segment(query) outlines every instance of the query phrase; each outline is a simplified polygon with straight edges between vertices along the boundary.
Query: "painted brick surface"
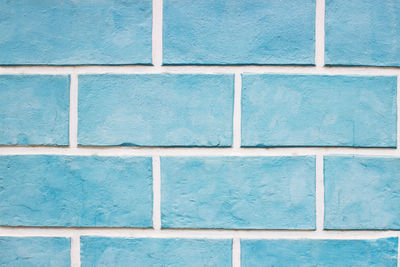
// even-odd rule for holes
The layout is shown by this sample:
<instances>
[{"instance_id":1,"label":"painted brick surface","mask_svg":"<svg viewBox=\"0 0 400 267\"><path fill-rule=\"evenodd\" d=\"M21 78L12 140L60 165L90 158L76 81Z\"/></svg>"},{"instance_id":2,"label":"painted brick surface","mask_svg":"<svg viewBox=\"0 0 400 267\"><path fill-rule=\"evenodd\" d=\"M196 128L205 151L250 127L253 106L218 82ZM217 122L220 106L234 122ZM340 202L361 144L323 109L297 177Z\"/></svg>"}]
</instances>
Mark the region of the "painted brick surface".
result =
<instances>
[{"instance_id":1,"label":"painted brick surface","mask_svg":"<svg viewBox=\"0 0 400 267\"><path fill-rule=\"evenodd\" d=\"M164 0L163 21L163 63L168 64L277 64L314 64L315 8L315 0L298 1L294 0L283 1L277 0L264 1L250 0L221 1L208 0Z\"/></svg>"},{"instance_id":2,"label":"painted brick surface","mask_svg":"<svg viewBox=\"0 0 400 267\"><path fill-rule=\"evenodd\" d=\"M50 237L0 237L0 266L15 267L29 266L56 267L70 267L70 238Z\"/></svg>"},{"instance_id":3,"label":"painted brick surface","mask_svg":"<svg viewBox=\"0 0 400 267\"><path fill-rule=\"evenodd\" d=\"M400 230L400 158L353 156L327 156L324 160L325 200L325 229L395 229Z\"/></svg>"},{"instance_id":4,"label":"painted brick surface","mask_svg":"<svg viewBox=\"0 0 400 267\"><path fill-rule=\"evenodd\" d=\"M396 125L397 121L396 110L396 77L352 76L293 75L272 75L244 74L242 92L242 146L266 147L271 146L342 146L365 147L396 147Z\"/></svg>"},{"instance_id":5,"label":"painted brick surface","mask_svg":"<svg viewBox=\"0 0 400 267\"><path fill-rule=\"evenodd\" d=\"M228 146L232 145L233 95L233 75L173 75L157 74L155 75L90 75L80 76L79 85L79 119L78 140L79 144L100 146L107 145L138 146Z\"/></svg>"},{"instance_id":6,"label":"painted brick surface","mask_svg":"<svg viewBox=\"0 0 400 267\"><path fill-rule=\"evenodd\" d=\"M14 1L0 0L0 15L2 19L0 25L0 65L52 65L115 64L150 64L152 53L151 47L152 17L152 0L121 1L117 0L101 1L87 0L75 1L71 0L53 1L19 0Z\"/></svg>"},{"instance_id":7,"label":"painted brick surface","mask_svg":"<svg viewBox=\"0 0 400 267\"><path fill-rule=\"evenodd\" d=\"M400 6L398 0L384 0L380 1L370 0L326 0L325 35L326 52L325 57L326 64L331 65L358 65L381 66L400 66Z\"/></svg>"},{"instance_id":8,"label":"painted brick surface","mask_svg":"<svg viewBox=\"0 0 400 267\"><path fill-rule=\"evenodd\" d=\"M349 266L368 267L372 266L379 267L397 267L397 250L398 242L397 238L384 238L386 239L364 240L241 240L241 267L272 266L296 266L300 267L313 266L336 267L345 267Z\"/></svg>"},{"instance_id":9,"label":"painted brick surface","mask_svg":"<svg viewBox=\"0 0 400 267\"><path fill-rule=\"evenodd\" d=\"M0 225L15 226L72 226L87 227L91 226L116 227L152 227L152 166L151 158L117 157L84 157L33 155L24 155L22 156L0 156L0 209Z\"/></svg>"},{"instance_id":10,"label":"painted brick surface","mask_svg":"<svg viewBox=\"0 0 400 267\"><path fill-rule=\"evenodd\" d=\"M0 75L0 145L68 145L69 133L69 76L64 76L36 75L37 76L25 75Z\"/></svg>"},{"instance_id":11,"label":"painted brick surface","mask_svg":"<svg viewBox=\"0 0 400 267\"><path fill-rule=\"evenodd\" d=\"M162 227L169 228L195 228L274 229L315 229L315 157L185 157L162 157L161 161L162 217Z\"/></svg>"},{"instance_id":12,"label":"painted brick surface","mask_svg":"<svg viewBox=\"0 0 400 267\"><path fill-rule=\"evenodd\" d=\"M213 266L230 267L232 259L231 248L232 250L232 240L182 239L139 239L117 238L87 237L81 237L81 261L82 267L91 266L166 266L174 267L187 266L197 267L204 266Z\"/></svg>"}]
</instances>

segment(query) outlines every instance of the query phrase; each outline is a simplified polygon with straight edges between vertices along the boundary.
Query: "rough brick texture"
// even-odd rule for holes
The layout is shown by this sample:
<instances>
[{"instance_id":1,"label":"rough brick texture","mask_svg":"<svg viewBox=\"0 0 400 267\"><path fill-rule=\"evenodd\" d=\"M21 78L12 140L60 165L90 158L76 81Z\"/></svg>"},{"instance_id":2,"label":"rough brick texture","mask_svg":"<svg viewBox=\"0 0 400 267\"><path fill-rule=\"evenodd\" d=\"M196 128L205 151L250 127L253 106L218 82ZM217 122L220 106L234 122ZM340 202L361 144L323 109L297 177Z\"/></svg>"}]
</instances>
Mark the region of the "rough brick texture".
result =
<instances>
[{"instance_id":1,"label":"rough brick texture","mask_svg":"<svg viewBox=\"0 0 400 267\"><path fill-rule=\"evenodd\" d=\"M21 0L11 1L1 0L0 7L2 20L0 24L0 64L9 65L74 65L97 64L151 64L151 49L152 5L151 0L119 1L115 0L109 1L100 1L86 0L76 1L70 0L52 1Z\"/></svg>"},{"instance_id":2,"label":"rough brick texture","mask_svg":"<svg viewBox=\"0 0 400 267\"><path fill-rule=\"evenodd\" d=\"M85 236L81 238L81 260L82 267L91 266L167 266L175 267L186 266L200 267L201 266L213 266L230 267L232 259L232 240L184 239L146 239L91 237Z\"/></svg>"},{"instance_id":3,"label":"rough brick texture","mask_svg":"<svg viewBox=\"0 0 400 267\"><path fill-rule=\"evenodd\" d=\"M242 146L339 146L370 147L396 147L396 94L397 84L396 77L380 77L301 75L271 75L245 74L243 78L242 101Z\"/></svg>"},{"instance_id":4,"label":"rough brick texture","mask_svg":"<svg viewBox=\"0 0 400 267\"><path fill-rule=\"evenodd\" d=\"M0 237L0 266L38 266L49 267L53 266L66 267L70 267L70 238L52 237Z\"/></svg>"},{"instance_id":5,"label":"rough brick texture","mask_svg":"<svg viewBox=\"0 0 400 267\"><path fill-rule=\"evenodd\" d=\"M69 132L69 76L31 75L0 75L0 145L68 145Z\"/></svg>"},{"instance_id":6,"label":"rough brick texture","mask_svg":"<svg viewBox=\"0 0 400 267\"><path fill-rule=\"evenodd\" d=\"M73 226L86 227L90 226L117 227L152 227L152 167L150 158L88 157L53 156L2 156L0 160L0 208L0 224L11 226Z\"/></svg>"},{"instance_id":7,"label":"rough brick texture","mask_svg":"<svg viewBox=\"0 0 400 267\"><path fill-rule=\"evenodd\" d=\"M49 266L53 267L142 266L246 267L261 266L357 266L395 267L400 264L397 239L400 235L400 163L398 117L400 66L400 0L0 0L0 266Z\"/></svg>"},{"instance_id":8,"label":"rough brick texture","mask_svg":"<svg viewBox=\"0 0 400 267\"><path fill-rule=\"evenodd\" d=\"M162 226L166 228L216 228L261 229L314 229L315 225L315 159L311 157L228 157L190 158L168 157L170 158L161 158L162 208Z\"/></svg>"}]
</instances>

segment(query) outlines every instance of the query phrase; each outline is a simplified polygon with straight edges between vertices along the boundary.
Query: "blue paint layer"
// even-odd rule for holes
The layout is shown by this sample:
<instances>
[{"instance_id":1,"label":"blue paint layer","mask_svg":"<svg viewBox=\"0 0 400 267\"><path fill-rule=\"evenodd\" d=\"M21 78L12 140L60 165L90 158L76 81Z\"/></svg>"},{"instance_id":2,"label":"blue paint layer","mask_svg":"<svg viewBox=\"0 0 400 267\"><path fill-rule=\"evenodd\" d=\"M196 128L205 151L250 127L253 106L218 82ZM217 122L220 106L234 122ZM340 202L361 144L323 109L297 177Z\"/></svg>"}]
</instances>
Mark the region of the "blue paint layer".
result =
<instances>
[{"instance_id":1,"label":"blue paint layer","mask_svg":"<svg viewBox=\"0 0 400 267\"><path fill-rule=\"evenodd\" d=\"M47 226L108 227L152 227L152 165L151 158L103 157L94 156L88 157L52 156L41 155L37 156L0 156L0 225L15 226Z\"/></svg>"},{"instance_id":2,"label":"blue paint layer","mask_svg":"<svg viewBox=\"0 0 400 267\"><path fill-rule=\"evenodd\" d=\"M163 64L301 64L314 65L315 8L315 0L298 1L294 0L271 0L267 1L251 0L220 1L210 0L164 0L163 21Z\"/></svg>"},{"instance_id":3,"label":"blue paint layer","mask_svg":"<svg viewBox=\"0 0 400 267\"><path fill-rule=\"evenodd\" d=\"M151 47L152 15L152 0L123 1L115 0L102 1L90 0L37 1L33 0L15 0L11 1L1 0L0 5L0 64L7 65L16 65L20 64L37 65L112 64L150 64L152 53Z\"/></svg>"},{"instance_id":4,"label":"blue paint layer","mask_svg":"<svg viewBox=\"0 0 400 267\"><path fill-rule=\"evenodd\" d=\"M68 145L69 140L69 76L56 76L38 75L34 76L26 75L0 75L0 145Z\"/></svg>"},{"instance_id":5,"label":"blue paint layer","mask_svg":"<svg viewBox=\"0 0 400 267\"><path fill-rule=\"evenodd\" d=\"M161 157L161 183L162 193L161 198L162 228L215 228L238 229L315 229L315 157L174 157Z\"/></svg>"},{"instance_id":6,"label":"blue paint layer","mask_svg":"<svg viewBox=\"0 0 400 267\"><path fill-rule=\"evenodd\" d=\"M396 99L397 82L395 77L353 76L286 75L257 75L249 74L243 76L242 101L242 146L270 147L277 146L341 146L364 147L396 147L396 126L397 122Z\"/></svg>"},{"instance_id":7,"label":"blue paint layer","mask_svg":"<svg viewBox=\"0 0 400 267\"><path fill-rule=\"evenodd\" d=\"M380 1L372 0L326 0L325 31L325 62L329 65L359 65L382 66L400 66L400 6L398 0L384 0Z\"/></svg>"},{"instance_id":8,"label":"blue paint layer","mask_svg":"<svg viewBox=\"0 0 400 267\"><path fill-rule=\"evenodd\" d=\"M386 239L366 240L241 240L241 267L274 266L288 266L309 267L313 266L336 267L346 267L350 266L365 267L375 266L376 267L397 267L397 248L398 238L384 238Z\"/></svg>"},{"instance_id":9,"label":"blue paint layer","mask_svg":"<svg viewBox=\"0 0 400 267\"><path fill-rule=\"evenodd\" d=\"M351 156L329 156L324 158L325 207L325 229L393 229L400 230L400 158L373 157Z\"/></svg>"},{"instance_id":10,"label":"blue paint layer","mask_svg":"<svg viewBox=\"0 0 400 267\"><path fill-rule=\"evenodd\" d=\"M157 74L155 75L85 75L80 77L79 84L79 117L78 144L85 145L106 146L110 145L143 146L231 146L232 142L233 112L233 75L179 75Z\"/></svg>"},{"instance_id":11,"label":"blue paint layer","mask_svg":"<svg viewBox=\"0 0 400 267\"><path fill-rule=\"evenodd\" d=\"M89 237L81 237L81 259L82 267L91 266L162 266L176 267L187 266L199 267L202 266L213 266L230 267L232 263L232 240L210 240L204 239L200 240L192 239L139 239L117 238Z\"/></svg>"},{"instance_id":12,"label":"blue paint layer","mask_svg":"<svg viewBox=\"0 0 400 267\"><path fill-rule=\"evenodd\" d=\"M59 267L70 267L70 238L50 237L0 237L0 266L15 267L25 266Z\"/></svg>"}]
</instances>

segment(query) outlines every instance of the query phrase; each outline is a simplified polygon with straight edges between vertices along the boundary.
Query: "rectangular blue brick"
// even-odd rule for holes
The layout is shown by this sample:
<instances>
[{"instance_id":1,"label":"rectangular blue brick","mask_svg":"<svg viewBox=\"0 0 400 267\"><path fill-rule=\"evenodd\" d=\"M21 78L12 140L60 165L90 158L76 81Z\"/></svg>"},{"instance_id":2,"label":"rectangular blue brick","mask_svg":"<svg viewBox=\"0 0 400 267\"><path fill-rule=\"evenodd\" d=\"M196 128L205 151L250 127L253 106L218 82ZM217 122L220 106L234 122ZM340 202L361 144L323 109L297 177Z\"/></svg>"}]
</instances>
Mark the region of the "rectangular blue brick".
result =
<instances>
[{"instance_id":1,"label":"rectangular blue brick","mask_svg":"<svg viewBox=\"0 0 400 267\"><path fill-rule=\"evenodd\" d=\"M233 96L234 80L233 75L187 75L151 74L149 75L85 75L79 77L79 117L78 144L83 145L108 146L112 145L133 146L232 146L233 108Z\"/></svg>"},{"instance_id":2,"label":"rectangular blue brick","mask_svg":"<svg viewBox=\"0 0 400 267\"><path fill-rule=\"evenodd\" d=\"M0 75L0 145L68 145L69 133L69 76L35 75Z\"/></svg>"},{"instance_id":3,"label":"rectangular blue brick","mask_svg":"<svg viewBox=\"0 0 400 267\"><path fill-rule=\"evenodd\" d=\"M251 147L300 146L339 146L362 147L396 147L396 126L397 122L396 99L397 82L396 77L352 76L289 75L244 74L243 78L242 99L242 146Z\"/></svg>"},{"instance_id":4,"label":"rectangular blue brick","mask_svg":"<svg viewBox=\"0 0 400 267\"><path fill-rule=\"evenodd\" d=\"M285 64L294 64L309 65L314 64L315 9L315 0L270 0L266 1L252 0L218 1L212 0L164 0L163 21L163 63L168 64L274 64L280 65Z\"/></svg>"},{"instance_id":5,"label":"rectangular blue brick","mask_svg":"<svg viewBox=\"0 0 400 267\"><path fill-rule=\"evenodd\" d=\"M184 239L135 239L121 238L87 237L85 236L81 238L81 261L82 267L91 266L113 266L117 267L134 266L162 266L177 267L186 266L197 267L206 266L231 267L232 257L232 240Z\"/></svg>"},{"instance_id":6,"label":"rectangular blue brick","mask_svg":"<svg viewBox=\"0 0 400 267\"><path fill-rule=\"evenodd\" d=\"M397 267L397 256L398 238L384 238L386 239L364 240L241 240L241 267L276 266L291 266L304 267L313 266L336 267L347 267L351 266L364 267L376 266L385 267Z\"/></svg>"},{"instance_id":7,"label":"rectangular blue brick","mask_svg":"<svg viewBox=\"0 0 400 267\"><path fill-rule=\"evenodd\" d=\"M326 0L325 31L325 60L327 65L359 65L382 66L400 66L400 6L398 0L385 0L381 1L371 0Z\"/></svg>"},{"instance_id":8,"label":"rectangular blue brick","mask_svg":"<svg viewBox=\"0 0 400 267\"><path fill-rule=\"evenodd\" d=\"M26 156L0 156L0 225L13 226L64 226L89 227L152 227L152 163L151 158L80 156L66 156L28 155Z\"/></svg>"},{"instance_id":9,"label":"rectangular blue brick","mask_svg":"<svg viewBox=\"0 0 400 267\"><path fill-rule=\"evenodd\" d=\"M7 65L66 65L99 64L150 64L152 55L152 0L123 1L115 0L100 1L86 0L41 1L33 0L15 0L11 1L0 0L0 15L1 19L0 28L0 64Z\"/></svg>"},{"instance_id":10,"label":"rectangular blue brick","mask_svg":"<svg viewBox=\"0 0 400 267\"><path fill-rule=\"evenodd\" d=\"M50 237L0 237L0 266L16 267L23 266L60 267L70 267L70 238Z\"/></svg>"},{"instance_id":11,"label":"rectangular blue brick","mask_svg":"<svg viewBox=\"0 0 400 267\"><path fill-rule=\"evenodd\" d=\"M352 156L329 156L324 158L325 207L325 229L393 229L400 230L400 158L378 157Z\"/></svg>"},{"instance_id":12,"label":"rectangular blue brick","mask_svg":"<svg viewBox=\"0 0 400 267\"><path fill-rule=\"evenodd\" d=\"M161 186L162 228L214 228L237 229L315 229L315 157L309 157L171 157L161 157Z\"/></svg>"}]
</instances>

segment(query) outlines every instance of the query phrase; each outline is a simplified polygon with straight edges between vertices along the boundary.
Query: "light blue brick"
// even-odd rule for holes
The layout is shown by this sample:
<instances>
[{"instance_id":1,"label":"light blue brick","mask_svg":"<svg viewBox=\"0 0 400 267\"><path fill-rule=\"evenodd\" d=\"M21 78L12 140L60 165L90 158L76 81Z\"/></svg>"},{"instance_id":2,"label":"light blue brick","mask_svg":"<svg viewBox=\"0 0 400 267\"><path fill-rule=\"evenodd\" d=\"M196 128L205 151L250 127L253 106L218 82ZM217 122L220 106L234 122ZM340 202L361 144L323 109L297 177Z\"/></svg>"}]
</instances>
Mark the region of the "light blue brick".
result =
<instances>
[{"instance_id":1,"label":"light blue brick","mask_svg":"<svg viewBox=\"0 0 400 267\"><path fill-rule=\"evenodd\" d=\"M78 144L83 145L108 146L112 145L133 146L232 146L233 108L233 75L187 75L151 74L149 75L85 75L79 77L79 117Z\"/></svg>"},{"instance_id":2,"label":"light blue brick","mask_svg":"<svg viewBox=\"0 0 400 267\"><path fill-rule=\"evenodd\" d=\"M287 75L243 74L242 101L242 146L255 147L296 146L339 146L362 147L396 147L396 126L397 122L396 99L397 82L395 77L355 76L288 75Z\"/></svg>"},{"instance_id":3,"label":"light blue brick","mask_svg":"<svg viewBox=\"0 0 400 267\"><path fill-rule=\"evenodd\" d=\"M152 28L152 0L123 1L115 0L102 1L86 0L39 1L35 0L0 0L0 64L7 65L73 65L96 64L151 64L152 44L151 36Z\"/></svg>"},{"instance_id":4,"label":"light blue brick","mask_svg":"<svg viewBox=\"0 0 400 267\"><path fill-rule=\"evenodd\" d=\"M270 0L266 1L252 0L219 1L211 0L164 0L163 21L163 64L275 64L279 65L286 64L294 64L309 65L314 64L315 9L315 0L288 0L284 1L278 0Z\"/></svg>"},{"instance_id":5,"label":"light blue brick","mask_svg":"<svg viewBox=\"0 0 400 267\"><path fill-rule=\"evenodd\" d=\"M386 239L364 240L241 240L241 267L291 266L304 267L318 266L331 267L347 267L351 266L364 267L397 267L397 248L398 238L384 238Z\"/></svg>"},{"instance_id":6,"label":"light blue brick","mask_svg":"<svg viewBox=\"0 0 400 267\"><path fill-rule=\"evenodd\" d=\"M0 237L0 266L13 267L32 267L36 266L47 267L70 267L70 238L50 237Z\"/></svg>"},{"instance_id":7,"label":"light blue brick","mask_svg":"<svg viewBox=\"0 0 400 267\"><path fill-rule=\"evenodd\" d=\"M13 226L44 226L109 227L152 227L152 165L151 158L80 156L65 156L27 155L25 156L0 156L0 225Z\"/></svg>"},{"instance_id":8,"label":"light blue brick","mask_svg":"<svg viewBox=\"0 0 400 267\"><path fill-rule=\"evenodd\" d=\"M162 228L214 228L237 229L315 229L315 157L309 157L165 157L161 157L161 184L162 192L161 196Z\"/></svg>"},{"instance_id":9,"label":"light blue brick","mask_svg":"<svg viewBox=\"0 0 400 267\"><path fill-rule=\"evenodd\" d=\"M37 76L25 75L0 75L0 145L68 145L69 133L69 76L64 76L36 75Z\"/></svg>"},{"instance_id":10,"label":"light blue brick","mask_svg":"<svg viewBox=\"0 0 400 267\"><path fill-rule=\"evenodd\" d=\"M400 66L400 6L398 0L383 0L379 1L373 0L326 0L325 31L325 62L329 65L359 65L382 66Z\"/></svg>"},{"instance_id":11,"label":"light blue brick","mask_svg":"<svg viewBox=\"0 0 400 267\"><path fill-rule=\"evenodd\" d=\"M232 240L182 239L135 239L121 238L87 237L85 236L81 238L81 261L82 267L101 266L113 266L117 267L134 266L163 266L174 267L189 266L194 267L207 266L232 267Z\"/></svg>"},{"instance_id":12,"label":"light blue brick","mask_svg":"<svg viewBox=\"0 0 400 267\"><path fill-rule=\"evenodd\" d=\"M393 229L400 230L400 158L355 156L326 156L324 160L325 205L325 229Z\"/></svg>"}]
</instances>

